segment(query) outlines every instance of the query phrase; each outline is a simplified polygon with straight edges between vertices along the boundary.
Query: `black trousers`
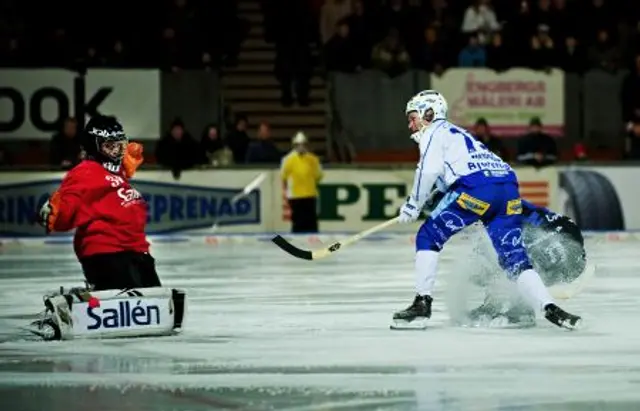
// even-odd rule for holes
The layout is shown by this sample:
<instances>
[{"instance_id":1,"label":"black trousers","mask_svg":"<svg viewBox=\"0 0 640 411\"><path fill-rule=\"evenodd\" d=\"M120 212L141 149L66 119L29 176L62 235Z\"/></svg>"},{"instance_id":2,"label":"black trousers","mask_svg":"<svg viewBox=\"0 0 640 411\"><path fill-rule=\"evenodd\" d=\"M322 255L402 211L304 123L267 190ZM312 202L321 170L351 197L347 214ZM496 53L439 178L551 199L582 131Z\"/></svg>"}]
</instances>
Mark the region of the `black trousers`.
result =
<instances>
[{"instance_id":1,"label":"black trousers","mask_svg":"<svg viewBox=\"0 0 640 411\"><path fill-rule=\"evenodd\" d=\"M87 282L97 291L114 289L159 287L161 284L155 268L155 260L150 254L126 251L122 252L95 255L84 258L80 261Z\"/></svg>"},{"instance_id":2,"label":"black trousers","mask_svg":"<svg viewBox=\"0 0 640 411\"><path fill-rule=\"evenodd\" d=\"M317 198L315 197L290 199L289 204L291 212L292 229L292 233L314 233L318 232L318 217L316 211L316 206Z\"/></svg>"}]
</instances>

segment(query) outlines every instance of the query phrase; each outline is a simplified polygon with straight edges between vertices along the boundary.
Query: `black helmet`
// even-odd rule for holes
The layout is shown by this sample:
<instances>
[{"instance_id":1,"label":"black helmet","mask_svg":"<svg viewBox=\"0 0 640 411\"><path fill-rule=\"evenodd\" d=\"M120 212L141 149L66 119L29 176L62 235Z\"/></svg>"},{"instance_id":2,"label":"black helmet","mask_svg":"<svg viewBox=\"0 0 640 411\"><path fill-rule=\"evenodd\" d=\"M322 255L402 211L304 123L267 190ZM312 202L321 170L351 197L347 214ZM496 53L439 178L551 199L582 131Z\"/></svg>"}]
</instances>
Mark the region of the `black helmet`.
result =
<instances>
[{"instance_id":1,"label":"black helmet","mask_svg":"<svg viewBox=\"0 0 640 411\"><path fill-rule=\"evenodd\" d=\"M84 129L82 145L88 157L93 159L119 168L124 156L128 139L120 122L113 116L96 115L90 119ZM110 143L114 146L109 147Z\"/></svg>"}]
</instances>

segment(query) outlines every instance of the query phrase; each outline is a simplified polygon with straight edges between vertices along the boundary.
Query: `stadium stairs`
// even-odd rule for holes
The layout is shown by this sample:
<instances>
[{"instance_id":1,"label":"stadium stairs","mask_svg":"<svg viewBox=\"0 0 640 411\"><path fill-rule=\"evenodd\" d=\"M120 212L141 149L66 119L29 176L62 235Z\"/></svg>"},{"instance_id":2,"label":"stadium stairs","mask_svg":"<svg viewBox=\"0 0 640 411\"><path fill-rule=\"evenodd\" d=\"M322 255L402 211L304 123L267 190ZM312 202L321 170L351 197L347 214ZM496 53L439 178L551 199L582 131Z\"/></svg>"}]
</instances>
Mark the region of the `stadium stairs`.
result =
<instances>
[{"instance_id":1,"label":"stadium stairs","mask_svg":"<svg viewBox=\"0 0 640 411\"><path fill-rule=\"evenodd\" d=\"M323 157L326 153L326 90L324 77L314 76L312 80L310 97L311 103L308 107L300 107L297 103L290 107L283 107L280 100L281 95L278 83L274 76L275 46L264 41L263 14L258 0L239 0L238 6L240 17L250 22L251 28L246 40L242 44L237 67L224 68L222 81L224 102L234 117L237 112L247 114L252 131L249 136L254 136L259 122L265 120L271 125L273 140L282 152L291 150L291 139L298 130L303 130L309 139L312 151Z\"/></svg>"}]
</instances>

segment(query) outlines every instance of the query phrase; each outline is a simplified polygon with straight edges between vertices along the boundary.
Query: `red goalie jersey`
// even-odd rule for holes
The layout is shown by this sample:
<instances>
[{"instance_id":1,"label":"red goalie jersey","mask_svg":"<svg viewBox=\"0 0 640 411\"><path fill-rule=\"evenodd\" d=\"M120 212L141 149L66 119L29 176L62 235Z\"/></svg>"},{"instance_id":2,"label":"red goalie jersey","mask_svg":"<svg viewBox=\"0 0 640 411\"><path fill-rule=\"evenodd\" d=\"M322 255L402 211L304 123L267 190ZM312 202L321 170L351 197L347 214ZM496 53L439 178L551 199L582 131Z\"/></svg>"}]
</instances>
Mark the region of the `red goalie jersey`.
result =
<instances>
[{"instance_id":1,"label":"red goalie jersey","mask_svg":"<svg viewBox=\"0 0 640 411\"><path fill-rule=\"evenodd\" d=\"M74 240L75 252L79 259L93 255L125 251L148 252L149 244L146 239L145 230L147 215L147 206L140 193L131 186L127 176L131 176L142 161L142 147L135 143L129 143L121 169L116 173L111 172L96 160L85 160L68 172L59 188L51 197L49 201L51 212L46 225L49 232L63 232L76 229Z\"/></svg>"}]
</instances>

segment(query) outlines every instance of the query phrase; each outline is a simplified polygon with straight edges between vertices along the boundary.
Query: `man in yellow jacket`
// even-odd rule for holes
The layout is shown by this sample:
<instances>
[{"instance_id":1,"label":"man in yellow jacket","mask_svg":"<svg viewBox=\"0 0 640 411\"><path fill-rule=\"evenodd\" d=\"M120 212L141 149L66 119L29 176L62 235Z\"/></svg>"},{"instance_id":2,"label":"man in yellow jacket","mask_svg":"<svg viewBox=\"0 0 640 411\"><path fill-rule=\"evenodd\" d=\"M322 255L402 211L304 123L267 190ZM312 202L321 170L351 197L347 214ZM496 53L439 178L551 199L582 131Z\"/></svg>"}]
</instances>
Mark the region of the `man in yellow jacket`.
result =
<instances>
[{"instance_id":1,"label":"man in yellow jacket","mask_svg":"<svg viewBox=\"0 0 640 411\"><path fill-rule=\"evenodd\" d=\"M316 208L318 193L318 184L323 175L319 159L316 155L308 151L307 146L308 140L303 132L298 132L293 139L293 150L282 159L281 166L281 175L291 211L292 233L313 233L318 232L318 220Z\"/></svg>"}]
</instances>

